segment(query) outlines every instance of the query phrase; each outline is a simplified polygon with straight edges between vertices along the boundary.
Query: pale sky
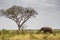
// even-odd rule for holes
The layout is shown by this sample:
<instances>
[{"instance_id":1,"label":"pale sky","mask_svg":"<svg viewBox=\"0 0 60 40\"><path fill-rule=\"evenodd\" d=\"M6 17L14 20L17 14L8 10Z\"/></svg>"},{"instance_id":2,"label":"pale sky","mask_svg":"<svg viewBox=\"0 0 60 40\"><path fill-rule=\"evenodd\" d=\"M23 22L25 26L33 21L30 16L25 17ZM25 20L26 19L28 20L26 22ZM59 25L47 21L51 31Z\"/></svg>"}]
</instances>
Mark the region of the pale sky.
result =
<instances>
[{"instance_id":1,"label":"pale sky","mask_svg":"<svg viewBox=\"0 0 60 40\"><path fill-rule=\"evenodd\" d=\"M26 7L30 7L35 9L38 13L39 14L35 17L37 18L32 18L28 20L25 24L29 26L26 27L26 29L40 29L42 27L48 26L54 29L60 29L60 0L0 0L0 9L6 9L14 5L16 5ZM0 29L17 29L17 24L12 20L4 17L0 17Z\"/></svg>"}]
</instances>

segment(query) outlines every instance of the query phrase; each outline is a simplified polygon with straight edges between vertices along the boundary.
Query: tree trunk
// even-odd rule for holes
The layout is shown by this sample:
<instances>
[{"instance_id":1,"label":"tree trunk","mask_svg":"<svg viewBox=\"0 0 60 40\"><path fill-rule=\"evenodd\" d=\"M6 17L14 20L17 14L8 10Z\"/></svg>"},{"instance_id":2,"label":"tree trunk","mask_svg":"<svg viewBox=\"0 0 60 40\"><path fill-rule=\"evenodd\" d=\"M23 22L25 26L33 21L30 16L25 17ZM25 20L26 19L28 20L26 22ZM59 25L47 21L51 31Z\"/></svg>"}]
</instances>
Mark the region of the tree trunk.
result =
<instances>
[{"instance_id":1,"label":"tree trunk","mask_svg":"<svg viewBox=\"0 0 60 40\"><path fill-rule=\"evenodd\" d=\"M18 26L18 30L20 30L20 26Z\"/></svg>"},{"instance_id":2,"label":"tree trunk","mask_svg":"<svg viewBox=\"0 0 60 40\"><path fill-rule=\"evenodd\" d=\"M18 25L18 30L20 30L22 26L23 25Z\"/></svg>"},{"instance_id":3,"label":"tree trunk","mask_svg":"<svg viewBox=\"0 0 60 40\"><path fill-rule=\"evenodd\" d=\"M22 24L20 24L18 20L18 22L16 22L18 26L18 30L20 30L20 29L25 22L30 18L30 15L27 19L22 22Z\"/></svg>"},{"instance_id":4,"label":"tree trunk","mask_svg":"<svg viewBox=\"0 0 60 40\"><path fill-rule=\"evenodd\" d=\"M19 24L18 26L18 30L20 30L21 26Z\"/></svg>"}]
</instances>

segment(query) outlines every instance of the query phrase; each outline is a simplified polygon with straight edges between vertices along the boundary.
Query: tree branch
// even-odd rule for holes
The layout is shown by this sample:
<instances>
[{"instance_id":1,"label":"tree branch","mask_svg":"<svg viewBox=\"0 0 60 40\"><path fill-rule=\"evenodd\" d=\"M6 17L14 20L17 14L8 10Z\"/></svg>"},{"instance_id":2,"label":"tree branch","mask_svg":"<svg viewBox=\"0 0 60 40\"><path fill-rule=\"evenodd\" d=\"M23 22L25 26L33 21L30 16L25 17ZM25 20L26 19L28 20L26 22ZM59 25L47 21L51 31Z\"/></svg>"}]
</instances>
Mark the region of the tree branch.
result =
<instances>
[{"instance_id":1,"label":"tree branch","mask_svg":"<svg viewBox=\"0 0 60 40\"><path fill-rule=\"evenodd\" d=\"M29 19L31 15L29 16L28 16L26 20L24 20L20 26L20 27Z\"/></svg>"}]
</instances>

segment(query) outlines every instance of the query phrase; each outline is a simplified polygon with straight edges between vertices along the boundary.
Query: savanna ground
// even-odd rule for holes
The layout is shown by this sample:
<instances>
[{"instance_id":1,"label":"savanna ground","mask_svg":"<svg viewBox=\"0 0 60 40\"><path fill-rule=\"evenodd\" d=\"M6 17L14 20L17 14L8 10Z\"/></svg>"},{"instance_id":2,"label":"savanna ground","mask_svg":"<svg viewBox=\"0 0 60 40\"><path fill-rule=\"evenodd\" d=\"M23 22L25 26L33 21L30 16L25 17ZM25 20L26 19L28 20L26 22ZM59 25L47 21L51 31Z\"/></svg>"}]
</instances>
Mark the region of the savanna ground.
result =
<instances>
[{"instance_id":1,"label":"savanna ground","mask_svg":"<svg viewBox=\"0 0 60 40\"><path fill-rule=\"evenodd\" d=\"M60 40L60 30L53 30L53 34L40 32L37 30L28 30L22 31L24 30L19 31L15 30L0 30L0 40Z\"/></svg>"}]
</instances>

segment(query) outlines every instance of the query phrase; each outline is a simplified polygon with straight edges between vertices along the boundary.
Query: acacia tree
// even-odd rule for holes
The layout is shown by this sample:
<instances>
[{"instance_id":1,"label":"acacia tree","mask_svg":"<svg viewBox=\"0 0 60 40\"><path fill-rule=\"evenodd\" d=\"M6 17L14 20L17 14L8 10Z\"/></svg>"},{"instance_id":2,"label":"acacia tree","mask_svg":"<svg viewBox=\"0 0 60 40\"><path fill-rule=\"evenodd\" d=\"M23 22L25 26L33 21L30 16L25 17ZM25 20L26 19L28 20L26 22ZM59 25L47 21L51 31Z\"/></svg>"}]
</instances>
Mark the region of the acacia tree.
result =
<instances>
[{"instance_id":1,"label":"acacia tree","mask_svg":"<svg viewBox=\"0 0 60 40\"><path fill-rule=\"evenodd\" d=\"M34 16L38 14L34 9L30 8L26 8L19 6L12 6L12 7L7 9L3 11L2 11L4 15L5 15L10 19L14 20L17 24L18 25L18 29L19 31L22 26L23 24L24 26L24 24L29 18L34 17L36 17Z\"/></svg>"}]
</instances>

